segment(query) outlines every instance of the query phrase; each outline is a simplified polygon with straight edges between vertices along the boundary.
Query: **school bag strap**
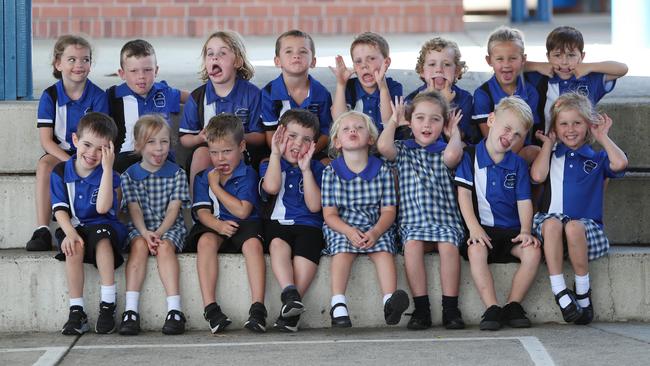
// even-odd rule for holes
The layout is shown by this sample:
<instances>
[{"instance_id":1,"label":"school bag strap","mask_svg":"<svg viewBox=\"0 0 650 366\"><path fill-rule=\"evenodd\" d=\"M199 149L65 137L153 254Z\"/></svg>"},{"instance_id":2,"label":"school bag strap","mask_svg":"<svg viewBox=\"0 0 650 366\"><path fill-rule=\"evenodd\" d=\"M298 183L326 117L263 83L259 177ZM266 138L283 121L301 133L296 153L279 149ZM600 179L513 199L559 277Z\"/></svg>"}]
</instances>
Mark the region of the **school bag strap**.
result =
<instances>
[{"instance_id":1,"label":"school bag strap","mask_svg":"<svg viewBox=\"0 0 650 366\"><path fill-rule=\"evenodd\" d=\"M193 99L197 107L198 120L200 126L204 126L205 121L204 120L204 104L206 89L207 84L204 84L191 92L191 96Z\"/></svg>"},{"instance_id":2,"label":"school bag strap","mask_svg":"<svg viewBox=\"0 0 650 366\"><path fill-rule=\"evenodd\" d=\"M109 109L109 113L115 122L118 130L118 132L115 143L115 147L114 151L118 154L121 150L121 148L126 136L126 125L124 113L124 105L123 98L119 97L116 97L116 85L110 87L107 91L108 105Z\"/></svg>"}]
</instances>

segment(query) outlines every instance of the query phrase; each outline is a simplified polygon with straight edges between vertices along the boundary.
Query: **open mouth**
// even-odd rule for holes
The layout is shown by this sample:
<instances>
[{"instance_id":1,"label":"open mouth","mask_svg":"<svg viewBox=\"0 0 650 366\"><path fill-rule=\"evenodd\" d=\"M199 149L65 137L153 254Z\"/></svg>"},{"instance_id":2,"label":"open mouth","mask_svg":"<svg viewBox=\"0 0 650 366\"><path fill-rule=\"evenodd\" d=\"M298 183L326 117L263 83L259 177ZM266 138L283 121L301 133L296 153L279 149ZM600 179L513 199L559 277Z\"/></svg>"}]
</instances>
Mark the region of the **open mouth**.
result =
<instances>
[{"instance_id":1,"label":"open mouth","mask_svg":"<svg viewBox=\"0 0 650 366\"><path fill-rule=\"evenodd\" d=\"M366 73L361 76L361 80L365 83L373 83L375 80L373 75L369 73Z\"/></svg>"},{"instance_id":2,"label":"open mouth","mask_svg":"<svg viewBox=\"0 0 650 366\"><path fill-rule=\"evenodd\" d=\"M164 156L162 155L152 155L152 162L156 165L161 165L164 160Z\"/></svg>"},{"instance_id":3,"label":"open mouth","mask_svg":"<svg viewBox=\"0 0 650 366\"><path fill-rule=\"evenodd\" d=\"M211 71L207 74L211 77L216 77L220 76L222 72L222 68L218 65L213 63Z\"/></svg>"},{"instance_id":4,"label":"open mouth","mask_svg":"<svg viewBox=\"0 0 650 366\"><path fill-rule=\"evenodd\" d=\"M502 71L501 74L502 79L508 81L509 81L513 80L514 76L514 73L511 71Z\"/></svg>"},{"instance_id":5,"label":"open mouth","mask_svg":"<svg viewBox=\"0 0 650 366\"><path fill-rule=\"evenodd\" d=\"M502 148L506 149L510 146L510 142L506 139L504 138L500 138L499 141Z\"/></svg>"},{"instance_id":6,"label":"open mouth","mask_svg":"<svg viewBox=\"0 0 650 366\"><path fill-rule=\"evenodd\" d=\"M437 76L432 79L433 80L433 84L436 89L443 89L445 86L446 80L444 77L440 76Z\"/></svg>"},{"instance_id":7,"label":"open mouth","mask_svg":"<svg viewBox=\"0 0 650 366\"><path fill-rule=\"evenodd\" d=\"M228 172L230 167L230 165L228 164L220 164L215 168L220 172Z\"/></svg>"}]
</instances>

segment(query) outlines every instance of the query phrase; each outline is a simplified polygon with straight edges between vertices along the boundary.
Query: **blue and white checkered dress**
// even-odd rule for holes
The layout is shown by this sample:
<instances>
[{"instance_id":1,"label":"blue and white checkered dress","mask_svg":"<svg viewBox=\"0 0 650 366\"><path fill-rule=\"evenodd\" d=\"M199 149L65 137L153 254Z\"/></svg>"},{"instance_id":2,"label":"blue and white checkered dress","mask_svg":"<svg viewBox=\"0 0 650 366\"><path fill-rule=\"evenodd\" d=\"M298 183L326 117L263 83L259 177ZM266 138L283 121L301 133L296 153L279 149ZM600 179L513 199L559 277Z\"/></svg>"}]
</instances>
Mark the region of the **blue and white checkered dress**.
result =
<instances>
[{"instance_id":1,"label":"blue and white checkered dress","mask_svg":"<svg viewBox=\"0 0 650 366\"><path fill-rule=\"evenodd\" d=\"M369 231L379 220L381 207L397 205L394 181L389 168L378 158L370 156L368 165L365 170L358 174L351 172L346 166L342 157L337 158L323 171L321 191L323 207L337 207L340 218L347 223L363 232ZM381 236L373 247L366 249L360 249L352 245L345 235L334 230L324 224L323 231L328 246L322 252L326 255L333 255L344 252L351 253L369 253L385 251L394 254L398 251L395 242L395 232L392 226Z\"/></svg>"},{"instance_id":2,"label":"blue and white checkered dress","mask_svg":"<svg viewBox=\"0 0 650 366\"><path fill-rule=\"evenodd\" d=\"M154 231L161 225L165 217L168 206L171 201L180 200L183 208L189 208L190 202L188 184L185 171L171 161L166 161L162 168L156 172L152 173L145 170L137 163L128 168L121 176L123 196L123 203L126 207L129 203L138 203L142 211L145 224L149 230ZM173 225L160 239L168 239L176 246L177 252L181 252L184 246L184 238L187 232L184 222L182 212L179 213ZM128 226L129 231L128 238L129 243L140 234L130 220Z\"/></svg>"},{"instance_id":3,"label":"blue and white checkered dress","mask_svg":"<svg viewBox=\"0 0 650 366\"><path fill-rule=\"evenodd\" d=\"M395 141L398 153L396 160L399 178L399 193L400 201L398 219L399 232L402 243L413 240L436 242L449 242L458 247L464 238L464 231L461 215L458 207L450 170L444 165L443 152L446 145L443 141L438 141L426 147L421 147L413 140Z\"/></svg>"}]
</instances>

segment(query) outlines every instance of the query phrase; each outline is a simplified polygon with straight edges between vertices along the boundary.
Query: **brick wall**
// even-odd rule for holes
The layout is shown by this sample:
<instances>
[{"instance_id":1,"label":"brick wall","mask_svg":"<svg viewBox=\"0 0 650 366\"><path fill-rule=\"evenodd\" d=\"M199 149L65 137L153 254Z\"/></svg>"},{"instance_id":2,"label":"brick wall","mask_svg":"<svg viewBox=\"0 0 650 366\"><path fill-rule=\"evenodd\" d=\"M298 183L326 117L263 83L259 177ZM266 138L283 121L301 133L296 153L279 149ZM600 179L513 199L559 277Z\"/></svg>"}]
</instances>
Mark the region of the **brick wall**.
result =
<instances>
[{"instance_id":1,"label":"brick wall","mask_svg":"<svg viewBox=\"0 0 650 366\"><path fill-rule=\"evenodd\" d=\"M246 35L275 35L292 28L298 28L314 34L358 33L364 31L407 33L461 31L463 27L462 17L463 13L462 0L240 0L33 0L33 36L40 38L54 38L61 34L82 32L93 37L154 37L159 36L202 37L216 29L232 29Z\"/></svg>"}]
</instances>

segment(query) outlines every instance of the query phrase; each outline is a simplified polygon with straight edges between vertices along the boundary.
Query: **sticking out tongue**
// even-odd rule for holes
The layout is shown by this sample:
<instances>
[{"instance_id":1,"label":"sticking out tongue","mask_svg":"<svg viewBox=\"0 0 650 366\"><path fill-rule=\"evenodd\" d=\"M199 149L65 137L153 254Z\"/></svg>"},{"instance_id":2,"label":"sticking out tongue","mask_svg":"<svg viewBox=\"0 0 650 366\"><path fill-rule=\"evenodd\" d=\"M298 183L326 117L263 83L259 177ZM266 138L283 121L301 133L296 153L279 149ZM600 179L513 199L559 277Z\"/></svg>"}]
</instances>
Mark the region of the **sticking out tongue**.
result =
<instances>
[{"instance_id":1,"label":"sticking out tongue","mask_svg":"<svg viewBox=\"0 0 650 366\"><path fill-rule=\"evenodd\" d=\"M209 76L214 76L220 73L221 73L222 70L221 67L216 64L214 66L213 64L212 70L209 74L211 75Z\"/></svg>"},{"instance_id":2,"label":"sticking out tongue","mask_svg":"<svg viewBox=\"0 0 650 366\"><path fill-rule=\"evenodd\" d=\"M362 77L363 81L368 83L374 81L374 76L371 74L364 74Z\"/></svg>"},{"instance_id":3,"label":"sticking out tongue","mask_svg":"<svg viewBox=\"0 0 650 366\"><path fill-rule=\"evenodd\" d=\"M435 77L433 78L434 86L437 89L443 89L445 86L446 79L443 77L442 77L438 76L440 77Z\"/></svg>"},{"instance_id":4,"label":"sticking out tongue","mask_svg":"<svg viewBox=\"0 0 650 366\"><path fill-rule=\"evenodd\" d=\"M161 155L157 155L153 156L153 159L156 164L159 165L163 162L163 156Z\"/></svg>"}]
</instances>

